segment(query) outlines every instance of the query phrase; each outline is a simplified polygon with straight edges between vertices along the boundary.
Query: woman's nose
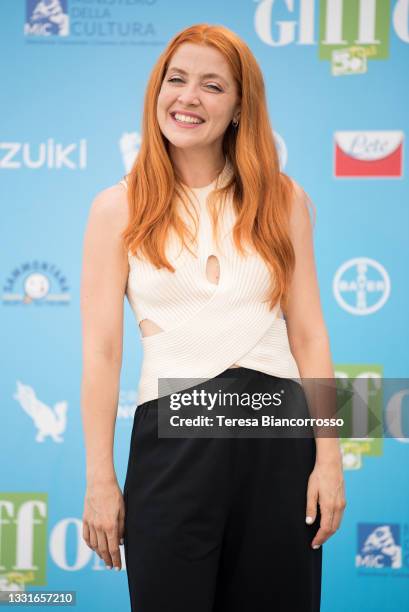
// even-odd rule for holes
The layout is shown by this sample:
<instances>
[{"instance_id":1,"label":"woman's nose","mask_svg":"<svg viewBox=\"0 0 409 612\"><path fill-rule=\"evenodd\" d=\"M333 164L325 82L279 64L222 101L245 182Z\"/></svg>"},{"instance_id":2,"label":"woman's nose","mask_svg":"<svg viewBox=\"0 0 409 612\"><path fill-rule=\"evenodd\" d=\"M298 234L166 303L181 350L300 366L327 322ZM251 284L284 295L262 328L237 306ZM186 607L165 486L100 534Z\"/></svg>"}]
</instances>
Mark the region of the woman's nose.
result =
<instances>
[{"instance_id":1,"label":"woman's nose","mask_svg":"<svg viewBox=\"0 0 409 612\"><path fill-rule=\"evenodd\" d=\"M186 85L183 89L179 94L178 99L181 103L188 104L186 103L193 104L199 104L200 102L197 91L196 86L192 84L193 85Z\"/></svg>"}]
</instances>

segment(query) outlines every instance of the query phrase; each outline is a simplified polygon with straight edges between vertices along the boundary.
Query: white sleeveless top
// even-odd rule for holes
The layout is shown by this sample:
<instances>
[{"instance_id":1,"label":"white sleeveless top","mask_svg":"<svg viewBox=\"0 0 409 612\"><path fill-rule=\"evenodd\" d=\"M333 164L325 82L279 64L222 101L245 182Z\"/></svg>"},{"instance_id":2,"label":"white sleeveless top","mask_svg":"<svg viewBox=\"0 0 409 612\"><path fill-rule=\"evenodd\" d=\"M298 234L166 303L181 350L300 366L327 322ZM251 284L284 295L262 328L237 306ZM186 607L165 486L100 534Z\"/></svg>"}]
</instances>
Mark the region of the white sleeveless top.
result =
<instances>
[{"instance_id":1,"label":"white sleeveless top","mask_svg":"<svg viewBox=\"0 0 409 612\"><path fill-rule=\"evenodd\" d=\"M198 199L196 206L200 216L195 257L181 244L174 232L170 234L166 253L170 262L177 270L173 273L165 268L158 269L141 255L136 256L128 252L129 272L126 294L138 324L146 317L163 329L148 336L141 336L143 359L138 390L138 404L190 387L194 384L191 379L203 380L216 376L234 364L280 377L300 379L299 369L290 350L285 319L279 316L280 308L278 303L271 311L267 300L271 279L268 268L260 256L246 247L247 256L240 256L234 245L232 231L236 216L230 195L226 200L225 214L218 218L220 251L212 238L211 218L206 205L207 195L231 176L232 170L230 162L226 161L225 167L217 179L207 186L199 188L189 188ZM207 258L213 254L218 258L220 270L219 284L208 281L206 274ZM181 206L184 221L194 228L189 217ZM123 178L119 183L128 187Z\"/></svg>"}]
</instances>

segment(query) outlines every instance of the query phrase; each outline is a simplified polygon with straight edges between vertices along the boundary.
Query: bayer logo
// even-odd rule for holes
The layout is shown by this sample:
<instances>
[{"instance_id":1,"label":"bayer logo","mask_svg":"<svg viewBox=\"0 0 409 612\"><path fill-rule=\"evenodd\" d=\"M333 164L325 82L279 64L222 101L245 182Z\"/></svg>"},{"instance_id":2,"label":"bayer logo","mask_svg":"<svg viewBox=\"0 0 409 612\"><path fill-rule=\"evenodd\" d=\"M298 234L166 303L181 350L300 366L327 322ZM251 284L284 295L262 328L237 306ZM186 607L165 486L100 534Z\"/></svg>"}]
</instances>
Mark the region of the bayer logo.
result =
<instances>
[{"instance_id":1,"label":"bayer logo","mask_svg":"<svg viewBox=\"0 0 409 612\"><path fill-rule=\"evenodd\" d=\"M378 262L372 259L363 257L359 257L347 261L339 267L334 277L333 284L333 289L334 295L339 305L348 312L355 315L366 315L374 313L382 307L388 299L390 292L390 279L384 267Z\"/></svg>"}]
</instances>

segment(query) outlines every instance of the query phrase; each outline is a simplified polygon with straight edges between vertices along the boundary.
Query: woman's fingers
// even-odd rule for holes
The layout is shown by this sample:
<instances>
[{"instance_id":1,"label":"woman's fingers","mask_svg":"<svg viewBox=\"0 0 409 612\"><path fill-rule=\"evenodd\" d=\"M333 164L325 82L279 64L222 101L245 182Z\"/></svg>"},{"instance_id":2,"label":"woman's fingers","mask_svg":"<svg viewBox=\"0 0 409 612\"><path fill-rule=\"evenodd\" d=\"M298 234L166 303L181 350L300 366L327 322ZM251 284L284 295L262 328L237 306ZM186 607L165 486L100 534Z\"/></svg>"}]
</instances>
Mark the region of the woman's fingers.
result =
<instances>
[{"instance_id":1,"label":"woman's fingers","mask_svg":"<svg viewBox=\"0 0 409 612\"><path fill-rule=\"evenodd\" d=\"M316 463L314 469L311 473L309 478L307 492L307 513L306 522L311 523L315 521L318 502L320 511L320 525L311 543L312 548L318 548L332 535L336 532L340 525L342 518L342 514L346 506L342 465L338 461L323 463Z\"/></svg>"},{"instance_id":2,"label":"woman's fingers","mask_svg":"<svg viewBox=\"0 0 409 612\"><path fill-rule=\"evenodd\" d=\"M343 498L338 499L335 506L334 513L333 524L336 531L339 528L343 517L343 513L345 509L346 505L346 503L345 498L341 497Z\"/></svg>"},{"instance_id":3,"label":"woman's fingers","mask_svg":"<svg viewBox=\"0 0 409 612\"><path fill-rule=\"evenodd\" d=\"M116 520L106 531L108 546L111 557L112 558L113 566L116 570L120 570L122 566L120 549L119 546L123 537L124 531L124 526L125 508L123 500L120 504Z\"/></svg>"},{"instance_id":4,"label":"woman's fingers","mask_svg":"<svg viewBox=\"0 0 409 612\"><path fill-rule=\"evenodd\" d=\"M321 516L320 527L312 541L311 546L316 548L321 545L338 530L342 519L342 515L346 506L346 502L342 497L333 502L329 502L320 504Z\"/></svg>"},{"instance_id":5,"label":"woman's fingers","mask_svg":"<svg viewBox=\"0 0 409 612\"><path fill-rule=\"evenodd\" d=\"M92 548L105 563L108 568L113 568L120 570L122 566L119 545L119 531L118 529L119 521L115 524L104 527L96 527L85 522L83 524L83 537L89 547Z\"/></svg>"},{"instance_id":6,"label":"woman's fingers","mask_svg":"<svg viewBox=\"0 0 409 612\"><path fill-rule=\"evenodd\" d=\"M311 545L313 548L317 548L325 542L335 531L333 528L333 518L334 514L333 510L331 506L323 506L322 507L320 503L321 518L320 523L320 527L312 541Z\"/></svg>"},{"instance_id":7,"label":"woman's fingers","mask_svg":"<svg viewBox=\"0 0 409 612\"><path fill-rule=\"evenodd\" d=\"M106 532L102 527L96 529L97 536L98 540L98 551L97 551L99 555L105 563L107 567L112 568L113 564L108 545L107 537Z\"/></svg>"},{"instance_id":8,"label":"woman's fingers","mask_svg":"<svg viewBox=\"0 0 409 612\"><path fill-rule=\"evenodd\" d=\"M90 532L89 525L87 521L83 519L83 538L87 545L90 547Z\"/></svg>"},{"instance_id":9,"label":"woman's fingers","mask_svg":"<svg viewBox=\"0 0 409 612\"><path fill-rule=\"evenodd\" d=\"M90 547L97 552L98 550L98 544L97 535L95 529L92 524L89 525L90 541Z\"/></svg>"},{"instance_id":10,"label":"woman's fingers","mask_svg":"<svg viewBox=\"0 0 409 612\"><path fill-rule=\"evenodd\" d=\"M96 491L91 491L90 499L86 498L86 502L83 517L83 538L89 547L95 551L104 562L109 569L114 568L119 571L122 567L121 554L119 546L123 544L125 517L125 503L121 492L119 497L117 493L120 488L116 487L114 491ZM105 507L102 506L100 498L103 494ZM97 507L103 507L103 511L99 511Z\"/></svg>"},{"instance_id":11,"label":"woman's fingers","mask_svg":"<svg viewBox=\"0 0 409 612\"><path fill-rule=\"evenodd\" d=\"M118 534L120 542L120 544L123 544L124 535L125 527L125 505L123 504L122 503L119 511L118 524Z\"/></svg>"},{"instance_id":12,"label":"woman's fingers","mask_svg":"<svg viewBox=\"0 0 409 612\"><path fill-rule=\"evenodd\" d=\"M306 516L305 520L307 524L311 524L315 521L317 513L318 490L313 481L314 480L310 480L308 484L307 493Z\"/></svg>"},{"instance_id":13,"label":"woman's fingers","mask_svg":"<svg viewBox=\"0 0 409 612\"><path fill-rule=\"evenodd\" d=\"M108 529L106 533L109 551L112 560L112 564L114 568L120 570L121 568L121 558L119 546L118 523L109 529Z\"/></svg>"}]
</instances>

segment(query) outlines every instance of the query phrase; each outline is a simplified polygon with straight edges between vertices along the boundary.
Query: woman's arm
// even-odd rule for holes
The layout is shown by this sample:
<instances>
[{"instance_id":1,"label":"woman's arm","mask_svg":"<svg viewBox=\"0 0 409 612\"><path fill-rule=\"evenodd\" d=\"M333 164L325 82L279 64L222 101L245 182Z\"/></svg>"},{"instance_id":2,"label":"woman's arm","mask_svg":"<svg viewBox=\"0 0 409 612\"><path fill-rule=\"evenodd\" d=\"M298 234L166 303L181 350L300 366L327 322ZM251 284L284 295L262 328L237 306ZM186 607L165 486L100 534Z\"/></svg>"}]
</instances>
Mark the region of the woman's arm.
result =
<instances>
[{"instance_id":1,"label":"woman's arm","mask_svg":"<svg viewBox=\"0 0 409 612\"><path fill-rule=\"evenodd\" d=\"M314 255L313 240L313 228L307 203L308 197L302 188L294 181L296 196L293 202L290 225L290 231L296 258L296 264L290 288L288 304L285 314L290 346L298 367L302 379L334 379L329 339L322 312ZM313 546L321 544L336 531L339 526L346 504L345 500L341 450L338 437L326 437L317 436L316 441L316 465L310 477L307 499L307 522L314 522L316 515L316 505L318 500L321 512L321 526L312 543Z\"/></svg>"},{"instance_id":2,"label":"woman's arm","mask_svg":"<svg viewBox=\"0 0 409 612\"><path fill-rule=\"evenodd\" d=\"M83 534L85 540L109 566L121 567L119 541L122 536L124 513L122 494L117 482L113 460L113 445L118 403L119 386L122 357L124 297L128 274L128 260L120 235L128 222L128 211L126 193L122 186L115 185L99 193L92 203L84 238L81 286L82 352L83 356L81 390L81 408L86 450L86 482L87 488L84 505Z\"/></svg>"}]
</instances>

